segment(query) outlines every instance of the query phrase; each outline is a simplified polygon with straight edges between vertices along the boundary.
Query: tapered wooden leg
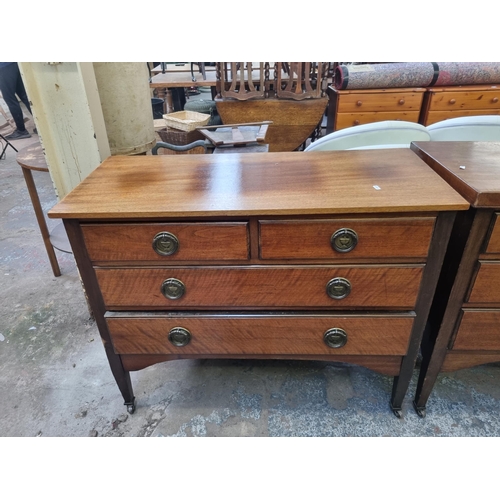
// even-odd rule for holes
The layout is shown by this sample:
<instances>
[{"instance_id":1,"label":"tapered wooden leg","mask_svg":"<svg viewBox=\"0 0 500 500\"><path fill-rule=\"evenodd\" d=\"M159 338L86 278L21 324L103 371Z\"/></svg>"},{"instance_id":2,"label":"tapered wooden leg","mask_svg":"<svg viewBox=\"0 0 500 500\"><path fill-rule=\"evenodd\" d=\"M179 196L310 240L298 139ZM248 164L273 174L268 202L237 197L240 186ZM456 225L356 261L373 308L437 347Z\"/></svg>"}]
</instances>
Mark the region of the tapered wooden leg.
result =
<instances>
[{"instance_id":1,"label":"tapered wooden leg","mask_svg":"<svg viewBox=\"0 0 500 500\"><path fill-rule=\"evenodd\" d=\"M110 335L104 315L106 313L104 302L91 261L87 253L81 229L77 220L64 220L65 227L72 247L74 256L78 266L89 304L94 314L95 319L105 350L111 370L120 391L124 399L124 403L127 407L127 411L132 414L135 410L135 399L130 377L130 372L124 369L120 355L115 353L112 344Z\"/></svg>"},{"instance_id":2,"label":"tapered wooden leg","mask_svg":"<svg viewBox=\"0 0 500 500\"><path fill-rule=\"evenodd\" d=\"M61 272L57 260L54 249L50 240L50 234L45 219L36 187L33 178L31 170L23 167L22 170L36 217L51 266L54 276L57 277L61 275Z\"/></svg>"},{"instance_id":3,"label":"tapered wooden leg","mask_svg":"<svg viewBox=\"0 0 500 500\"><path fill-rule=\"evenodd\" d=\"M427 263L425 267L415 310L416 316L413 326L408 351L402 362L400 373L394 380L390 407L397 417L401 417L402 404L412 377L420 345L439 277L455 217L455 212L443 212L438 215L430 245Z\"/></svg>"}]
</instances>

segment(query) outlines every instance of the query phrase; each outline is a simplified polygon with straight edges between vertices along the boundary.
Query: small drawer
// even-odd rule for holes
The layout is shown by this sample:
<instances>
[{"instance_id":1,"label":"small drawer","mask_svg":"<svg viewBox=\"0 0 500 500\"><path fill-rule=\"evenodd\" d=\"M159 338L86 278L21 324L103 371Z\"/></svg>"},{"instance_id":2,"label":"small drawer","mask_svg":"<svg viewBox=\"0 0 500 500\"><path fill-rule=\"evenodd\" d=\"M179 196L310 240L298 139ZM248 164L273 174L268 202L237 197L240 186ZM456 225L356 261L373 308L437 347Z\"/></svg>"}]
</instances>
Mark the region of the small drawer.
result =
<instances>
[{"instance_id":1,"label":"small drawer","mask_svg":"<svg viewBox=\"0 0 500 500\"><path fill-rule=\"evenodd\" d=\"M365 308L394 308L410 310L414 308L422 275L423 265L410 266L335 266L288 266L222 267L135 268L127 269L99 268L95 270L107 310L132 308L139 309L200 309L205 308L274 309Z\"/></svg>"},{"instance_id":2,"label":"small drawer","mask_svg":"<svg viewBox=\"0 0 500 500\"><path fill-rule=\"evenodd\" d=\"M479 271L474 282L470 296L467 302L469 305L480 304L496 304L500 305L500 261L495 261L493 262L481 262Z\"/></svg>"},{"instance_id":3,"label":"small drawer","mask_svg":"<svg viewBox=\"0 0 500 500\"><path fill-rule=\"evenodd\" d=\"M335 259L380 258L392 257L425 259L428 253L435 220L435 218L393 218L314 220L263 220L259 222L260 234L260 259Z\"/></svg>"},{"instance_id":4,"label":"small drawer","mask_svg":"<svg viewBox=\"0 0 500 500\"><path fill-rule=\"evenodd\" d=\"M356 113L338 113L336 117L335 128L337 130L354 126L377 122L389 120L397 120L417 123L419 118L419 111L410 111L366 112L359 111Z\"/></svg>"},{"instance_id":5,"label":"small drawer","mask_svg":"<svg viewBox=\"0 0 500 500\"><path fill-rule=\"evenodd\" d=\"M486 253L500 253L500 222L499 213L496 213L494 217L494 226L487 245Z\"/></svg>"},{"instance_id":6,"label":"small drawer","mask_svg":"<svg viewBox=\"0 0 500 500\"><path fill-rule=\"evenodd\" d=\"M116 354L127 354L230 355L309 355L406 355L414 314L375 315L310 315L282 314L278 315L210 314L158 314L132 313L123 315L108 313L106 319Z\"/></svg>"},{"instance_id":7,"label":"small drawer","mask_svg":"<svg viewBox=\"0 0 500 500\"><path fill-rule=\"evenodd\" d=\"M453 118L464 117L469 116L492 115L500 115L500 109L488 109L483 110L479 109L475 110L464 110L456 109L458 110L444 111L430 111L427 113L427 117L425 121L425 125L428 126L438 122Z\"/></svg>"},{"instance_id":8,"label":"small drawer","mask_svg":"<svg viewBox=\"0 0 500 500\"><path fill-rule=\"evenodd\" d=\"M430 110L435 111L466 110L500 110L500 88L492 90L472 90L468 91L438 92L431 94Z\"/></svg>"},{"instance_id":9,"label":"small drawer","mask_svg":"<svg viewBox=\"0 0 500 500\"><path fill-rule=\"evenodd\" d=\"M385 112L394 111L415 111L419 113L423 98L423 92L415 93L410 92L398 93L384 93L380 92L371 94L358 94L352 93L339 95L338 108L338 112L343 113Z\"/></svg>"},{"instance_id":10,"label":"small drawer","mask_svg":"<svg viewBox=\"0 0 500 500\"><path fill-rule=\"evenodd\" d=\"M110 262L139 261L161 262L223 260L247 260L249 256L248 222L237 222L235 223L218 223L112 224L89 224L81 225L90 259L94 262Z\"/></svg>"},{"instance_id":11,"label":"small drawer","mask_svg":"<svg viewBox=\"0 0 500 500\"><path fill-rule=\"evenodd\" d=\"M465 310L460 325L452 350L500 350L500 310Z\"/></svg>"}]
</instances>

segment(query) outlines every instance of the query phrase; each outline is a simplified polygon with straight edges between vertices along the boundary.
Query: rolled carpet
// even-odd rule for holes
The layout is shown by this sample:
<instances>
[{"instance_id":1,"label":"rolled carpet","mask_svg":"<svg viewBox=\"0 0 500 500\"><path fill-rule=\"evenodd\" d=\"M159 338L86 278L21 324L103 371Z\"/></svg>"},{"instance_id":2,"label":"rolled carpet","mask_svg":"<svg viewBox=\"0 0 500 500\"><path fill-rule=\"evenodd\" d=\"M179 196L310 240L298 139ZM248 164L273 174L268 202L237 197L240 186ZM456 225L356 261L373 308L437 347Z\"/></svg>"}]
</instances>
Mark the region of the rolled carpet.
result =
<instances>
[{"instance_id":1,"label":"rolled carpet","mask_svg":"<svg viewBox=\"0 0 500 500\"><path fill-rule=\"evenodd\" d=\"M491 84L500 83L500 63L496 62L422 62L406 63L397 63L368 64L360 65L339 65L336 69L334 75L334 85L337 90L382 88L446 86L480 84Z\"/></svg>"}]
</instances>

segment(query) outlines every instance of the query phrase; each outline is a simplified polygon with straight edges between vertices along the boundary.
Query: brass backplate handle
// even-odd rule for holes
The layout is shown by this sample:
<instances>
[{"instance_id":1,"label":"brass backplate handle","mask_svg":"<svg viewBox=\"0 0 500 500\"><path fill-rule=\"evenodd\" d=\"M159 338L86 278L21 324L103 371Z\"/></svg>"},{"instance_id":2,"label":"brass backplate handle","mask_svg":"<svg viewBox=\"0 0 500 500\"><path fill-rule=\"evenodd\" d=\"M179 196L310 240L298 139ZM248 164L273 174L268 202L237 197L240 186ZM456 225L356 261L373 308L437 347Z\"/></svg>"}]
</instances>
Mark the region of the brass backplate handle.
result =
<instances>
[{"instance_id":1,"label":"brass backplate handle","mask_svg":"<svg viewBox=\"0 0 500 500\"><path fill-rule=\"evenodd\" d=\"M174 254L178 250L179 246L179 242L177 238L174 234L167 232L160 232L155 235L153 239L152 246L156 253L162 256L168 256Z\"/></svg>"},{"instance_id":2,"label":"brass backplate handle","mask_svg":"<svg viewBox=\"0 0 500 500\"><path fill-rule=\"evenodd\" d=\"M347 335L346 331L340 328L331 328L324 333L324 341L326 345L332 348L340 348L344 346L347 342Z\"/></svg>"},{"instance_id":3,"label":"brass backplate handle","mask_svg":"<svg viewBox=\"0 0 500 500\"><path fill-rule=\"evenodd\" d=\"M343 299L349 295L351 291L351 283L347 279L340 277L336 277L329 281L326 287L326 291L329 296L334 299L338 300Z\"/></svg>"},{"instance_id":4,"label":"brass backplate handle","mask_svg":"<svg viewBox=\"0 0 500 500\"><path fill-rule=\"evenodd\" d=\"M346 253L352 251L356 246L358 242L358 237L357 233L353 230L348 228L341 228L333 233L331 237L331 245L334 250L341 253Z\"/></svg>"},{"instance_id":5,"label":"brass backplate handle","mask_svg":"<svg viewBox=\"0 0 500 500\"><path fill-rule=\"evenodd\" d=\"M186 290L185 286L183 282L175 278L168 278L162 283L161 290L162 294L168 299L175 300L180 299L184 294Z\"/></svg>"},{"instance_id":6,"label":"brass backplate handle","mask_svg":"<svg viewBox=\"0 0 500 500\"><path fill-rule=\"evenodd\" d=\"M181 327L175 327L170 330L168 337L168 340L174 345L178 347L182 347L188 345L191 339L191 335L190 331L185 328Z\"/></svg>"}]
</instances>

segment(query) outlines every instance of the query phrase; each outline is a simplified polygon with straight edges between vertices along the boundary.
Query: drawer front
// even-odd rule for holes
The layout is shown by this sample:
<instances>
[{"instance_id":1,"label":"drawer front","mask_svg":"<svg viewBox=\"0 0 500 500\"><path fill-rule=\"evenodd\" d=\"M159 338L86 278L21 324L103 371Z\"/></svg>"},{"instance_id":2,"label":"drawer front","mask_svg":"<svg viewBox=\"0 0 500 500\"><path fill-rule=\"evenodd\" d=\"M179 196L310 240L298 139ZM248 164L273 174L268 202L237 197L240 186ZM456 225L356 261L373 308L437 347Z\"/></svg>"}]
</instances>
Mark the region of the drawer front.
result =
<instances>
[{"instance_id":1,"label":"drawer front","mask_svg":"<svg viewBox=\"0 0 500 500\"><path fill-rule=\"evenodd\" d=\"M500 304L500 262L497 261L493 262L482 262L474 283L468 302L469 305L480 304Z\"/></svg>"},{"instance_id":2,"label":"drawer front","mask_svg":"<svg viewBox=\"0 0 500 500\"><path fill-rule=\"evenodd\" d=\"M410 111L406 112L402 111L394 111L390 112L368 112L346 113L337 113L335 129L338 130L349 127L359 125L389 120L396 120L407 121L417 123L419 118L419 111L412 112Z\"/></svg>"},{"instance_id":3,"label":"drawer front","mask_svg":"<svg viewBox=\"0 0 500 500\"><path fill-rule=\"evenodd\" d=\"M453 118L469 116L492 115L500 115L500 109L487 109L483 110L479 109L477 110L464 110L442 111L429 111L424 125L427 126L444 120Z\"/></svg>"},{"instance_id":4,"label":"drawer front","mask_svg":"<svg viewBox=\"0 0 500 500\"><path fill-rule=\"evenodd\" d=\"M245 221L240 223L194 223L172 224L92 224L81 225L90 258L93 262L126 261L142 261L163 262L201 260L247 260L249 256L249 248L248 225ZM167 236L167 246L162 247L162 233L168 233L173 236ZM177 249L169 255L164 254L172 251L175 239L177 240ZM157 248L162 254L158 253L152 246L156 236Z\"/></svg>"},{"instance_id":5,"label":"drawer front","mask_svg":"<svg viewBox=\"0 0 500 500\"><path fill-rule=\"evenodd\" d=\"M381 93L370 94L345 94L339 96L338 107L338 111L342 113L357 113L382 111L383 112L395 111L399 112L404 111L420 111L421 104L423 99L423 93L402 92L400 93Z\"/></svg>"},{"instance_id":6,"label":"drawer front","mask_svg":"<svg viewBox=\"0 0 500 500\"><path fill-rule=\"evenodd\" d=\"M243 309L268 308L343 308L348 307L371 308L398 308L412 310L415 304L419 288L423 266L384 266L334 267L320 266L298 267L243 267L239 268L221 267L190 268L96 269L96 273L107 309L119 308L168 309L193 308L238 308ZM330 292L344 298L332 298L326 291L330 283ZM176 298L166 298L164 292L171 296Z\"/></svg>"},{"instance_id":7,"label":"drawer front","mask_svg":"<svg viewBox=\"0 0 500 500\"><path fill-rule=\"evenodd\" d=\"M436 92L431 95L430 110L435 111L468 110L500 110L500 89L492 90L459 91L455 92Z\"/></svg>"},{"instance_id":8,"label":"drawer front","mask_svg":"<svg viewBox=\"0 0 500 500\"><path fill-rule=\"evenodd\" d=\"M500 253L500 220L499 216L500 214L496 213L495 216L495 220L493 229L489 239L486 251L488 253Z\"/></svg>"},{"instance_id":9,"label":"drawer front","mask_svg":"<svg viewBox=\"0 0 500 500\"><path fill-rule=\"evenodd\" d=\"M500 350L500 310L465 310L461 322L452 350Z\"/></svg>"},{"instance_id":10,"label":"drawer front","mask_svg":"<svg viewBox=\"0 0 500 500\"><path fill-rule=\"evenodd\" d=\"M199 354L226 355L235 354L329 355L405 355L414 318L410 315L368 315L364 316L334 315L309 316L299 315L182 315L154 317L135 317L131 314L127 317L108 318L107 322L115 351L119 354ZM326 339L334 340L333 346L327 345L324 337L327 331ZM178 327L183 329L179 335Z\"/></svg>"},{"instance_id":11,"label":"drawer front","mask_svg":"<svg viewBox=\"0 0 500 500\"><path fill-rule=\"evenodd\" d=\"M326 220L278 221L268 220L260 221L260 259L343 259L400 257L425 259L428 252L435 218L423 218L352 219Z\"/></svg>"}]
</instances>

